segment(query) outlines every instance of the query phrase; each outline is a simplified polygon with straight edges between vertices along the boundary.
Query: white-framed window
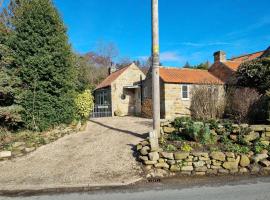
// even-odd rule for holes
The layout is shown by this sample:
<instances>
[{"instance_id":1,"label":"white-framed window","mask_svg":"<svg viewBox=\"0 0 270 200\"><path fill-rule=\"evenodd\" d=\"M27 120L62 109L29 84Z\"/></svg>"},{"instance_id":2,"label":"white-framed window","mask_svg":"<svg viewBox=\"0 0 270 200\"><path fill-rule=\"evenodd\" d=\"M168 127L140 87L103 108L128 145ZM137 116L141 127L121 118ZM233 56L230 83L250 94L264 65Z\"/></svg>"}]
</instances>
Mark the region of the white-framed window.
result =
<instances>
[{"instance_id":1,"label":"white-framed window","mask_svg":"<svg viewBox=\"0 0 270 200\"><path fill-rule=\"evenodd\" d=\"M182 85L181 88L181 96L182 100L189 100L189 86L187 85Z\"/></svg>"}]
</instances>

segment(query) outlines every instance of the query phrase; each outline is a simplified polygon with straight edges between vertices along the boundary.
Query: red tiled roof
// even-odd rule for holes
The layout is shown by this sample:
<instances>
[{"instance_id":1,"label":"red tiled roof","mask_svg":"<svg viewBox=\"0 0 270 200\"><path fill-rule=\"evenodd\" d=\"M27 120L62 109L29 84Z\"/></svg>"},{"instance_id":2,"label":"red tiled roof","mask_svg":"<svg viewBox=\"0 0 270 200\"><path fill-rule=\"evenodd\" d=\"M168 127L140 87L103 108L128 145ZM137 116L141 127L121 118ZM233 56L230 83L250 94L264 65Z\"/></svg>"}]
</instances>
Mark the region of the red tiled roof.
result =
<instances>
[{"instance_id":1,"label":"red tiled roof","mask_svg":"<svg viewBox=\"0 0 270 200\"><path fill-rule=\"evenodd\" d=\"M229 68L234 71L237 71L241 63L245 62L246 61L250 61L260 57L266 52L264 51L259 51L261 52L257 52L243 55L236 57L234 57L225 62L222 63L224 64Z\"/></svg>"},{"instance_id":2,"label":"red tiled roof","mask_svg":"<svg viewBox=\"0 0 270 200\"><path fill-rule=\"evenodd\" d=\"M232 70L235 71L237 71L238 68L242 62L237 61L239 62L235 61L227 61L222 63L224 64Z\"/></svg>"},{"instance_id":3,"label":"red tiled roof","mask_svg":"<svg viewBox=\"0 0 270 200\"><path fill-rule=\"evenodd\" d=\"M208 83L219 84L223 84L223 82L219 79L206 70L192 69L188 69L184 68L180 69L174 68L160 68L160 76L163 81L169 83L182 83L199 84Z\"/></svg>"},{"instance_id":4,"label":"red tiled roof","mask_svg":"<svg viewBox=\"0 0 270 200\"><path fill-rule=\"evenodd\" d=\"M253 60L261 56L266 52L264 51L261 51L257 52L248 54L235 57L234 56L231 60L230 58L231 61L240 62L248 61Z\"/></svg>"},{"instance_id":5,"label":"red tiled roof","mask_svg":"<svg viewBox=\"0 0 270 200\"><path fill-rule=\"evenodd\" d=\"M96 91L98 89L104 88L110 86L112 82L116 80L124 71L130 67L130 66L131 65L127 66L111 74L96 87Z\"/></svg>"}]
</instances>

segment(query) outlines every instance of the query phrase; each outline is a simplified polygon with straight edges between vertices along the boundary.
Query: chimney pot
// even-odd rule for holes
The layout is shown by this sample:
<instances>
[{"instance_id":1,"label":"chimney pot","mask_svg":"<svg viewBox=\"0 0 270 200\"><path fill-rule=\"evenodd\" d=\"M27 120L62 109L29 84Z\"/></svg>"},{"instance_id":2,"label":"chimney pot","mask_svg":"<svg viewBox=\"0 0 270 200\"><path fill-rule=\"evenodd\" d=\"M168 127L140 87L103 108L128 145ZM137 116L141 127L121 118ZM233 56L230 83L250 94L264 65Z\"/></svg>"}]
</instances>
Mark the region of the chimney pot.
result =
<instances>
[{"instance_id":1,"label":"chimney pot","mask_svg":"<svg viewBox=\"0 0 270 200\"><path fill-rule=\"evenodd\" d=\"M226 53L223 51L218 51L214 53L214 60L215 64L217 62L226 62Z\"/></svg>"}]
</instances>

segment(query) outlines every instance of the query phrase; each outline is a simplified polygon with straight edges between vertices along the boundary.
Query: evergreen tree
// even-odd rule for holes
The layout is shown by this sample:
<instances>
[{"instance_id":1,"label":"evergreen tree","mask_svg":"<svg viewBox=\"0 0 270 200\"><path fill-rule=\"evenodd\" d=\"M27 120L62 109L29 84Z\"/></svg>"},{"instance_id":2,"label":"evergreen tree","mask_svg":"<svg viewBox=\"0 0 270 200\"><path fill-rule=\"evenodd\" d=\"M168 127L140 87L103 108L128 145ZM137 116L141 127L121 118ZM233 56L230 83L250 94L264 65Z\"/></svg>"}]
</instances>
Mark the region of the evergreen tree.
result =
<instances>
[{"instance_id":1,"label":"evergreen tree","mask_svg":"<svg viewBox=\"0 0 270 200\"><path fill-rule=\"evenodd\" d=\"M188 61L187 61L183 68L192 68L192 67L189 63Z\"/></svg>"},{"instance_id":2,"label":"evergreen tree","mask_svg":"<svg viewBox=\"0 0 270 200\"><path fill-rule=\"evenodd\" d=\"M20 5L15 8L12 23L14 30L9 43L15 53L15 64L20 70L19 75L21 79L23 88L22 93L22 100L21 104L25 110L23 114L23 119L29 129L43 130L62 123L69 123L73 120L75 110L74 97L76 73L74 67L71 48L68 42L68 38L66 33L66 29L60 16L53 4L51 0L20 0Z\"/></svg>"},{"instance_id":3,"label":"evergreen tree","mask_svg":"<svg viewBox=\"0 0 270 200\"><path fill-rule=\"evenodd\" d=\"M1 17L0 22L0 127L5 128L18 128L22 125L22 121L20 113L22 112L22 107L18 105L19 101L19 95L18 97L20 81L16 75L17 70L13 66L13 54L11 50L7 45L7 42L10 32Z\"/></svg>"}]
</instances>

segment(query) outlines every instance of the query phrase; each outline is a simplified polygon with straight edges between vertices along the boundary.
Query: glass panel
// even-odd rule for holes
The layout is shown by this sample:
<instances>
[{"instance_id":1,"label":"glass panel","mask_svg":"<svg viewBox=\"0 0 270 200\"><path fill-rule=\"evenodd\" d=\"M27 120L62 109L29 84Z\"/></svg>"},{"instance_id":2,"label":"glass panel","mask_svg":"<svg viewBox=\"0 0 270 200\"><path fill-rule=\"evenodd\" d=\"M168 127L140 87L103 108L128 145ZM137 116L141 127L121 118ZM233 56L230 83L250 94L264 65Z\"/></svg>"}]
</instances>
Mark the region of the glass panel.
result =
<instances>
[{"instance_id":1,"label":"glass panel","mask_svg":"<svg viewBox=\"0 0 270 200\"><path fill-rule=\"evenodd\" d=\"M182 98L184 99L188 99L188 86L184 85L183 87L182 85Z\"/></svg>"}]
</instances>

